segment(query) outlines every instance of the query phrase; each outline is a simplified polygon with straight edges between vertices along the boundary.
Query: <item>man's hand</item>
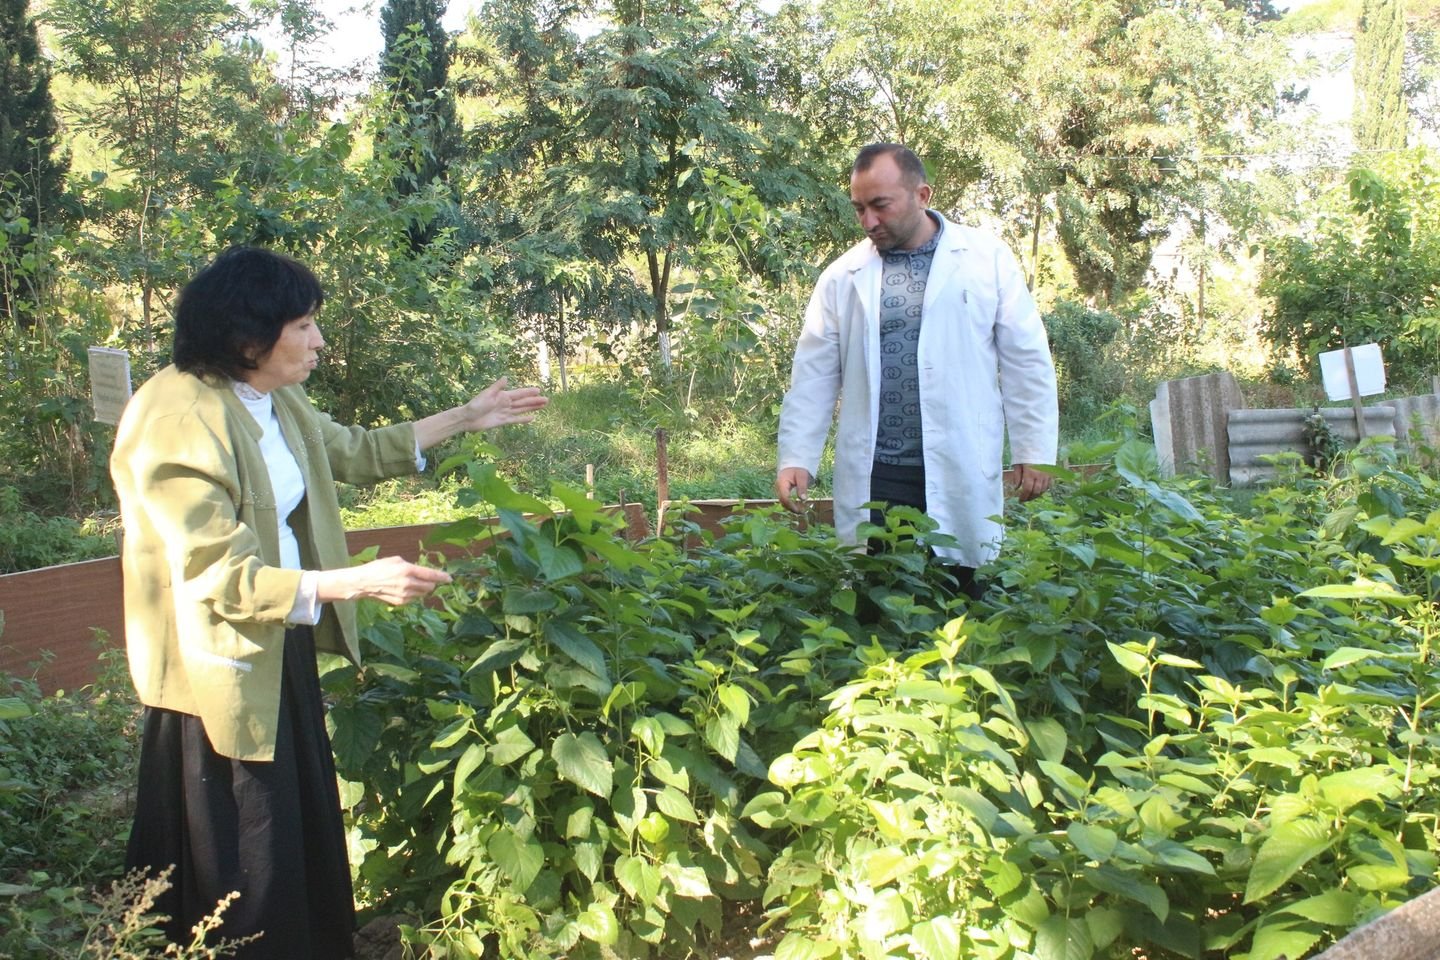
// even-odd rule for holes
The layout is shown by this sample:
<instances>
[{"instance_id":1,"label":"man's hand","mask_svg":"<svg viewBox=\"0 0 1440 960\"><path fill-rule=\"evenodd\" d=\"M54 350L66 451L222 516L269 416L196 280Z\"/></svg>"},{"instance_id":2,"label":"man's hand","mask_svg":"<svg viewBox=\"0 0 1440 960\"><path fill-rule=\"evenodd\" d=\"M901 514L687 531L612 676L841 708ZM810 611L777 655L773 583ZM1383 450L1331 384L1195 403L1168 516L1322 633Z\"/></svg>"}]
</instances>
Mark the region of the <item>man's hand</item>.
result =
<instances>
[{"instance_id":1,"label":"man's hand","mask_svg":"<svg viewBox=\"0 0 1440 960\"><path fill-rule=\"evenodd\" d=\"M787 467L779 470L775 484L775 488L779 502L785 509L799 514L805 510L806 495L811 478L809 472L803 467Z\"/></svg>"},{"instance_id":2,"label":"man's hand","mask_svg":"<svg viewBox=\"0 0 1440 960\"><path fill-rule=\"evenodd\" d=\"M1014 481L1012 489L1021 502L1028 501L1040 496L1048 490L1052 481L1051 475L1038 469L1034 465L1017 463L1013 465L1014 475Z\"/></svg>"}]
</instances>

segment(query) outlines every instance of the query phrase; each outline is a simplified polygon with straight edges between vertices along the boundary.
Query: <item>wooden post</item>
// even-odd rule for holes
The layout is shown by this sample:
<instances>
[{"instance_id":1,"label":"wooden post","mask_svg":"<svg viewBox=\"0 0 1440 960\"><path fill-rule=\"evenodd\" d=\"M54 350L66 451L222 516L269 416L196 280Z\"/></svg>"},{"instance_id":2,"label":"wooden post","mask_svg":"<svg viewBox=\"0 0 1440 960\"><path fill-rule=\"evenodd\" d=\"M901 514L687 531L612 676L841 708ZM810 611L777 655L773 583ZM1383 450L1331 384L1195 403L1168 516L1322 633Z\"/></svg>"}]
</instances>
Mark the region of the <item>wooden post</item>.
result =
<instances>
[{"instance_id":1,"label":"wooden post","mask_svg":"<svg viewBox=\"0 0 1440 960\"><path fill-rule=\"evenodd\" d=\"M1362 440L1368 436L1365 420L1363 401L1360 394L1351 348L1347 345L1344 349L1344 359L1349 387L1358 431L1358 437Z\"/></svg>"},{"instance_id":2,"label":"wooden post","mask_svg":"<svg viewBox=\"0 0 1440 960\"><path fill-rule=\"evenodd\" d=\"M585 475L586 491L587 499L595 499L595 470L593 462L586 465Z\"/></svg>"},{"instance_id":3,"label":"wooden post","mask_svg":"<svg viewBox=\"0 0 1440 960\"><path fill-rule=\"evenodd\" d=\"M667 444L668 434L664 428L657 428L655 432L657 455L657 511L663 510L664 503L669 500L668 481L668 461Z\"/></svg>"}]
</instances>

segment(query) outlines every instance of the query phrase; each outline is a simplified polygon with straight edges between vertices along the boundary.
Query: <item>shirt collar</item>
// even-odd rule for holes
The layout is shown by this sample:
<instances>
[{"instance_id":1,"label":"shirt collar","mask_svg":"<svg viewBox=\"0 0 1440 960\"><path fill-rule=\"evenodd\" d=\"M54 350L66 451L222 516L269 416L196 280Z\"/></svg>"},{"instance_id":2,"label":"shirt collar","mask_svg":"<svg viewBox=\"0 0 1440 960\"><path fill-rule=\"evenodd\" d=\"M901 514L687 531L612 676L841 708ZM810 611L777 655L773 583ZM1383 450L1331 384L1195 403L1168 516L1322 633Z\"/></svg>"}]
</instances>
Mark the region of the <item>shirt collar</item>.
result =
<instances>
[{"instance_id":1,"label":"shirt collar","mask_svg":"<svg viewBox=\"0 0 1440 960\"><path fill-rule=\"evenodd\" d=\"M231 385L234 392L240 399L251 402L257 402L267 397L269 395L256 389L247 382L238 380L232 380Z\"/></svg>"},{"instance_id":2,"label":"shirt collar","mask_svg":"<svg viewBox=\"0 0 1440 960\"><path fill-rule=\"evenodd\" d=\"M231 381L232 390L255 421L264 430L274 415L274 408L271 395L256 389L247 383L238 381Z\"/></svg>"}]
</instances>

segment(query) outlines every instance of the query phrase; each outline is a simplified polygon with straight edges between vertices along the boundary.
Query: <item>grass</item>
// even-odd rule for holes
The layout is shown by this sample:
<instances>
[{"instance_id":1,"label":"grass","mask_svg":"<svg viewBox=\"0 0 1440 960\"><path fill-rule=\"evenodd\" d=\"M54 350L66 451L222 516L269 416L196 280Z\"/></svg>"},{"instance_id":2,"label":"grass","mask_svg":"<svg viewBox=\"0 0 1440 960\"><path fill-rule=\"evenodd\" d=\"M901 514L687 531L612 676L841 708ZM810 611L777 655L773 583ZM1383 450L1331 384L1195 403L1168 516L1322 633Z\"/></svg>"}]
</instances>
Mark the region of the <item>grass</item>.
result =
<instances>
[{"instance_id":1,"label":"grass","mask_svg":"<svg viewBox=\"0 0 1440 960\"><path fill-rule=\"evenodd\" d=\"M657 430L666 430L669 491L671 499L760 499L773 497L775 426L773 412L759 417L735 410L722 400L696 401L681 384L669 390L639 390L609 381L573 385L569 391L552 393L550 405L532 425L507 428L486 438L499 450L498 471L513 487L545 497L556 483L584 490L588 468L593 468L595 498L607 503L639 502L652 514L657 506L658 463ZM444 521L464 514L452 505L457 482L454 476L435 478L431 469L424 477L387 482L368 491L348 490L344 499L346 525L351 528ZM430 457L432 467L460 448L458 442Z\"/></svg>"}]
</instances>

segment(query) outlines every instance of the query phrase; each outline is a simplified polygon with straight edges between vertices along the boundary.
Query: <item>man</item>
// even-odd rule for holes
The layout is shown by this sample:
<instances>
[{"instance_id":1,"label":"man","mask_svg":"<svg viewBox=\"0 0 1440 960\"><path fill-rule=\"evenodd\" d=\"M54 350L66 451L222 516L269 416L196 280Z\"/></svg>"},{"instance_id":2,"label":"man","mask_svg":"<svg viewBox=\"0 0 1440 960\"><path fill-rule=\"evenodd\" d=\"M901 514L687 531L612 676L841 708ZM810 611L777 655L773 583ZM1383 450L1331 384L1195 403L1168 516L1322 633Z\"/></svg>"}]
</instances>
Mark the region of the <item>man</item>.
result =
<instances>
[{"instance_id":1,"label":"man","mask_svg":"<svg viewBox=\"0 0 1440 960\"><path fill-rule=\"evenodd\" d=\"M834 483L834 522L843 541L855 542L867 501L913 506L927 512L958 544L935 551L957 565L962 588L975 596L974 569L995 555L1003 531L996 519L1003 509L1002 448L1008 427L1016 495L1027 501L1048 489L1051 477L1035 466L1055 463L1058 427L1055 375L1045 330L1012 253L999 239L983 231L953 223L928 207L932 192L920 159L902 144L873 144L861 150L852 168L851 201L866 238L833 262L821 275L807 309L780 418L777 494L784 507L799 512L816 472L839 398Z\"/></svg>"}]
</instances>

